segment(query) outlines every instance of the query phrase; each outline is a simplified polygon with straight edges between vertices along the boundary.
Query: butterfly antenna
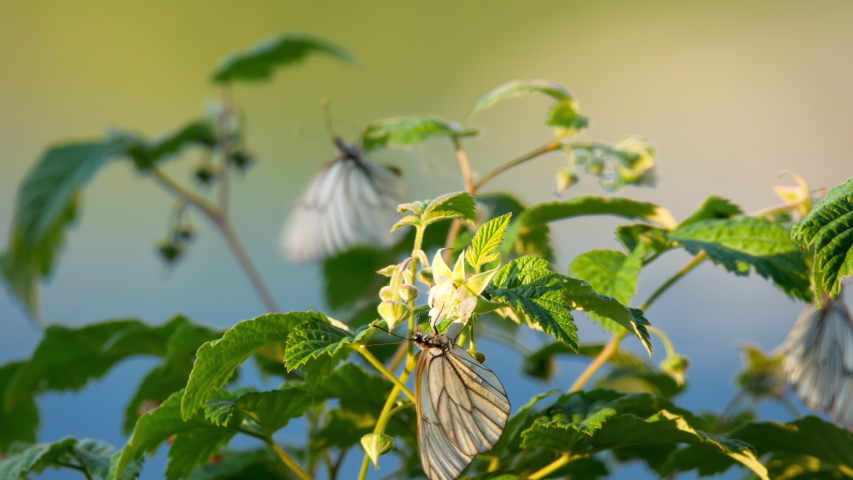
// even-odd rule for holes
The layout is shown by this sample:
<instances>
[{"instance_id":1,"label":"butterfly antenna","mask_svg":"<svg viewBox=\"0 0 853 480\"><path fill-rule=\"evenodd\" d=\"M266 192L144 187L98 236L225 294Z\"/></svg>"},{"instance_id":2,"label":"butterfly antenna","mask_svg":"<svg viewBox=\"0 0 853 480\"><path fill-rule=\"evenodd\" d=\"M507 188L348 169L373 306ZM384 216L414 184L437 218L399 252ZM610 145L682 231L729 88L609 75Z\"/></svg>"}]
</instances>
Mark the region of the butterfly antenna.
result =
<instances>
[{"instance_id":1,"label":"butterfly antenna","mask_svg":"<svg viewBox=\"0 0 853 480\"><path fill-rule=\"evenodd\" d=\"M330 102L328 99L324 99L321 103L324 110L325 124L327 131L332 138L336 138L337 136L334 131L331 111Z\"/></svg>"},{"instance_id":2,"label":"butterfly antenna","mask_svg":"<svg viewBox=\"0 0 853 480\"><path fill-rule=\"evenodd\" d=\"M387 333L392 336L399 338L405 341L412 341L412 339L400 336L378 325L371 323L370 326L376 328L377 328ZM374 345L384 345L382 344L371 344Z\"/></svg>"}]
</instances>

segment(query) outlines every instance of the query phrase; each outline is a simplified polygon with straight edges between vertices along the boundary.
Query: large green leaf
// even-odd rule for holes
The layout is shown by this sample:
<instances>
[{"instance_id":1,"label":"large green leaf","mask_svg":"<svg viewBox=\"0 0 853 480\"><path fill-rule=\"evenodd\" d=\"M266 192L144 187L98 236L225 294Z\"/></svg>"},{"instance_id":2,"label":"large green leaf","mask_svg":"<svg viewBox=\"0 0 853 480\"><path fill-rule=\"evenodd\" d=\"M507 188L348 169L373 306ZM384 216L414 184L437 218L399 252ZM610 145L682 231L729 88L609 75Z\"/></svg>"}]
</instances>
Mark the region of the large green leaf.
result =
<instances>
[{"instance_id":1,"label":"large green leaf","mask_svg":"<svg viewBox=\"0 0 853 480\"><path fill-rule=\"evenodd\" d=\"M16 441L21 442L32 443L36 441L36 434L39 422L39 411L33 397L31 396L19 402L13 408L7 408L4 402L0 402L0 455L7 451L11 443ZM25 362L13 362L0 367L0 392L8 392L11 381L19 370L25 367Z\"/></svg>"},{"instance_id":2,"label":"large green leaf","mask_svg":"<svg viewBox=\"0 0 853 480\"><path fill-rule=\"evenodd\" d=\"M81 389L88 381L101 377L121 360L133 355L146 355L165 356L167 341L181 321L175 320L160 326L151 327L137 320L121 320L94 324L76 329L55 325L46 329L44 337L28 362L16 372L5 394L6 408L13 408L40 392L47 390L63 391Z\"/></svg>"},{"instance_id":3,"label":"large green leaf","mask_svg":"<svg viewBox=\"0 0 853 480\"><path fill-rule=\"evenodd\" d=\"M774 422L762 422L748 423L732 431L729 436L749 443L762 455L769 452L785 452L805 454L816 458L831 465L844 466L848 469L853 469L853 433L813 416L809 416L785 424Z\"/></svg>"},{"instance_id":4,"label":"large green leaf","mask_svg":"<svg viewBox=\"0 0 853 480\"><path fill-rule=\"evenodd\" d=\"M362 147L366 152L384 147L403 147L415 145L433 138L448 137L465 137L477 135L480 129L475 128L465 128L458 124L435 116L412 116L410 117L396 117L376 121L367 126L362 135Z\"/></svg>"},{"instance_id":5,"label":"large green leaf","mask_svg":"<svg viewBox=\"0 0 853 480\"><path fill-rule=\"evenodd\" d=\"M271 79L276 69L291 67L304 61L313 54L324 54L348 64L355 64L356 60L353 55L340 46L322 38L304 33L290 33L271 39L263 41L247 51L232 55L225 59L212 75L212 80L216 83L253 82L265 81Z\"/></svg>"},{"instance_id":6,"label":"large green leaf","mask_svg":"<svg viewBox=\"0 0 853 480\"><path fill-rule=\"evenodd\" d=\"M370 327L363 327L358 334L354 335L347 331L331 324L323 314L318 315L297 325L287 341L285 352L285 367L290 371L299 367L323 355L335 356L350 344L361 340L370 333Z\"/></svg>"},{"instance_id":7,"label":"large green leaf","mask_svg":"<svg viewBox=\"0 0 853 480\"><path fill-rule=\"evenodd\" d=\"M582 441L591 437L596 431L601 429L605 422L617 414L615 410L608 408L604 408L578 422L571 422L564 420L553 420L539 419L531 426L522 433L522 439L521 448L526 449L541 447L561 451L571 451Z\"/></svg>"},{"instance_id":8,"label":"large green leaf","mask_svg":"<svg viewBox=\"0 0 853 480\"><path fill-rule=\"evenodd\" d=\"M311 391L313 397L318 400L338 399L342 408L355 412L361 412L378 413L382 408L393 386L389 380L368 374L363 368L352 363L345 363L339 367L323 382Z\"/></svg>"},{"instance_id":9,"label":"large green leaf","mask_svg":"<svg viewBox=\"0 0 853 480\"><path fill-rule=\"evenodd\" d=\"M100 441L88 439L78 440L68 437L56 442L38 444L24 448L0 461L0 480L18 480L22 478L29 478L28 473L38 473L48 467L63 468L73 465L80 469L85 469L87 476L106 479L114 449L111 445ZM138 464L131 464L120 480L131 480L138 475L139 468Z\"/></svg>"},{"instance_id":10,"label":"large green leaf","mask_svg":"<svg viewBox=\"0 0 853 480\"><path fill-rule=\"evenodd\" d=\"M263 392L253 392L242 395L233 405L233 409L243 412L248 417L254 420L269 437L280 429L285 427L291 420L302 416L311 404L313 400L310 393L299 388L283 388L285 389Z\"/></svg>"},{"instance_id":11,"label":"large green leaf","mask_svg":"<svg viewBox=\"0 0 853 480\"><path fill-rule=\"evenodd\" d=\"M185 420L182 416L181 403L183 392L179 390L159 406L142 416L137 423L130 440L118 454L110 469L108 480L117 480L131 462L140 461L146 453L154 453L161 444L174 435L179 445L178 455L170 455L170 463L176 463L167 467L167 471L176 477L168 477L172 480L190 473L196 462L204 463L235 434L236 430L216 426L206 421L202 412L196 412ZM181 435L185 437L178 442Z\"/></svg>"},{"instance_id":12,"label":"large green leaf","mask_svg":"<svg viewBox=\"0 0 853 480\"><path fill-rule=\"evenodd\" d=\"M699 209L679 224L679 228L704 220L712 220L727 219L744 214L742 208L729 200L718 196L711 196L701 205Z\"/></svg>"},{"instance_id":13,"label":"large green leaf","mask_svg":"<svg viewBox=\"0 0 853 480\"><path fill-rule=\"evenodd\" d=\"M488 107L503 99L533 93L540 93L548 96L555 100L546 117L546 124L566 130L566 133L573 133L586 127L588 123L588 118L578 114L576 102L569 92L564 86L552 81L544 80L515 80L496 87L476 101L472 110L471 114Z\"/></svg>"},{"instance_id":14,"label":"large green leaf","mask_svg":"<svg viewBox=\"0 0 853 480\"><path fill-rule=\"evenodd\" d=\"M636 292L638 277L642 267L642 251L638 254L627 255L621 252L612 250L594 250L579 255L573 260L569 268L568 275L586 281L598 293L612 297L622 304L629 305ZM602 322L602 325L609 329L613 328L612 324Z\"/></svg>"},{"instance_id":15,"label":"large green leaf","mask_svg":"<svg viewBox=\"0 0 853 480\"><path fill-rule=\"evenodd\" d=\"M74 221L79 203L78 194L106 164L114 158L115 147L109 142L80 142L58 145L49 149L29 173L18 190L14 218L6 251L0 257L0 270L13 296L24 306L31 317L38 319L37 283L51 275L57 253L63 242L65 228Z\"/></svg>"},{"instance_id":16,"label":"large green leaf","mask_svg":"<svg viewBox=\"0 0 853 480\"><path fill-rule=\"evenodd\" d=\"M221 339L205 343L197 350L195 363L182 400L182 411L185 419L190 419L211 397L216 391L224 386L243 362L255 353L266 347L283 344L297 325L320 314L312 312L293 312L286 314L276 313L263 315L250 320L243 321L226 331Z\"/></svg>"},{"instance_id":17,"label":"large green leaf","mask_svg":"<svg viewBox=\"0 0 853 480\"><path fill-rule=\"evenodd\" d=\"M571 308L565 296L565 290L561 276L551 271L547 261L537 256L526 256L511 261L496 273L486 291L493 301L507 303L518 316L526 319L533 324L538 324L547 333L577 350L577 328L571 314Z\"/></svg>"},{"instance_id":18,"label":"large green leaf","mask_svg":"<svg viewBox=\"0 0 853 480\"><path fill-rule=\"evenodd\" d=\"M756 218L746 217L737 219L703 220L690 224L671 233L671 239L679 242L694 255L703 250L715 264L723 265L726 270L740 276L746 276L752 268L761 276L772 280L775 285L791 297L808 301L812 298L807 267L803 253L790 239L789 233L781 227L767 220Z\"/></svg>"},{"instance_id":19,"label":"large green leaf","mask_svg":"<svg viewBox=\"0 0 853 480\"><path fill-rule=\"evenodd\" d=\"M537 204L521 213L518 220L521 224L528 227L558 220L587 215L612 215L625 218L643 220L656 223L668 229L674 228L676 223L670 212L663 208L647 202L640 202L624 198L613 197L609 198L593 196L583 196L564 201L556 201Z\"/></svg>"},{"instance_id":20,"label":"large green leaf","mask_svg":"<svg viewBox=\"0 0 853 480\"><path fill-rule=\"evenodd\" d=\"M477 209L474 197L465 192L457 192L443 195L434 199L403 204L398 206L398 211L402 213L409 211L413 214L405 217L392 227L392 231L406 225L420 226L424 227L441 220L456 218L476 222Z\"/></svg>"},{"instance_id":21,"label":"large green leaf","mask_svg":"<svg viewBox=\"0 0 853 480\"><path fill-rule=\"evenodd\" d=\"M212 462L196 468L188 478L192 480L243 480L247 479L258 480L278 480L291 478L289 472L284 471L283 466L277 462L267 448L247 451L238 451L228 450L221 452L218 462Z\"/></svg>"},{"instance_id":22,"label":"large green leaf","mask_svg":"<svg viewBox=\"0 0 853 480\"><path fill-rule=\"evenodd\" d=\"M792 229L792 240L804 248L813 247L815 255L813 269L816 299L820 300L824 291L833 296L840 292L842 278L853 274L853 178L831 189L825 197L816 204L807 217Z\"/></svg>"}]
</instances>

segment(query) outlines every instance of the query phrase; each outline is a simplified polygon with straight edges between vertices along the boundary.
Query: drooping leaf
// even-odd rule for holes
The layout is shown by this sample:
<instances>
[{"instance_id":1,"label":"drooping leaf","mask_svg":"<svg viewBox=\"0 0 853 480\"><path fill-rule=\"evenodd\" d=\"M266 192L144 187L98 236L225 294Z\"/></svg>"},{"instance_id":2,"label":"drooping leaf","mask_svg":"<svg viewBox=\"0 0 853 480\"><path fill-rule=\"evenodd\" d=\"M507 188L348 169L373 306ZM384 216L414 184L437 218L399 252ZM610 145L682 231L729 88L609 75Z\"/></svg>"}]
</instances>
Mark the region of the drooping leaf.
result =
<instances>
[{"instance_id":1,"label":"drooping leaf","mask_svg":"<svg viewBox=\"0 0 853 480\"><path fill-rule=\"evenodd\" d=\"M816 204L807 217L793 227L791 239L803 248L813 248L815 253L813 269L816 299L820 299L824 292L828 292L830 296L836 296L840 291L842 278L853 274L853 177L844 183L831 189L825 197Z\"/></svg>"},{"instance_id":2,"label":"drooping leaf","mask_svg":"<svg viewBox=\"0 0 853 480\"><path fill-rule=\"evenodd\" d=\"M265 81L271 79L276 69L291 67L301 63L314 54L323 54L348 64L355 64L356 60L354 56L343 48L327 40L304 33L290 33L271 39L263 41L247 51L228 56L212 75L212 80L216 83L253 82Z\"/></svg>"},{"instance_id":3,"label":"drooping leaf","mask_svg":"<svg viewBox=\"0 0 853 480\"><path fill-rule=\"evenodd\" d=\"M371 289L372 284L381 285L382 277L375 272L390 263L388 252L369 245L357 245L326 260L323 265L323 271L325 279L325 292L327 304L334 309L350 306ZM372 289L378 293L378 287Z\"/></svg>"},{"instance_id":4,"label":"drooping leaf","mask_svg":"<svg viewBox=\"0 0 853 480\"><path fill-rule=\"evenodd\" d=\"M196 360L185 391L181 407L185 419L190 419L211 397L216 390L223 387L236 370L238 366L255 353L268 346L274 347L287 341L290 334L297 325L320 314L312 312L291 312L287 314L276 313L263 315L237 324L225 332L221 339L206 343L199 348L196 354Z\"/></svg>"},{"instance_id":5,"label":"drooping leaf","mask_svg":"<svg viewBox=\"0 0 853 480\"><path fill-rule=\"evenodd\" d=\"M544 80L514 80L497 87L478 99L475 103L471 114L473 114L481 110L494 104L500 100L511 97L523 95L531 93L541 93L551 97L559 102L565 102L571 100L572 96L564 86L552 81Z\"/></svg>"},{"instance_id":6,"label":"drooping leaf","mask_svg":"<svg viewBox=\"0 0 853 480\"><path fill-rule=\"evenodd\" d=\"M680 223L677 227L681 228L694 223L705 220L712 220L729 219L743 214L741 207L733 203L729 200L718 196L711 196L702 204L698 210Z\"/></svg>"},{"instance_id":7,"label":"drooping leaf","mask_svg":"<svg viewBox=\"0 0 853 480\"><path fill-rule=\"evenodd\" d=\"M637 281L636 276L641 266L640 255L626 256L620 252L610 251L592 251L577 257L570 268L570 273L581 278L562 277L568 301L573 309L587 312L604 327L612 331L618 331L622 328L626 328L638 338L651 356L652 350L649 333L646 328L650 324L641 310L625 306L630 300ZM599 286L594 288L587 281L595 281ZM628 298L622 301L617 295ZM608 294L602 295L601 290Z\"/></svg>"},{"instance_id":8,"label":"drooping leaf","mask_svg":"<svg viewBox=\"0 0 853 480\"><path fill-rule=\"evenodd\" d=\"M677 224L669 211L663 208L650 203L615 197L609 198L593 196L582 196L563 201L540 203L524 211L518 218L521 224L529 227L558 220L587 215L612 215L625 218L643 220L656 223L667 229L673 229Z\"/></svg>"},{"instance_id":9,"label":"drooping leaf","mask_svg":"<svg viewBox=\"0 0 853 480\"><path fill-rule=\"evenodd\" d=\"M497 251L503 241L504 235L509 224L510 220L511 214L507 214L502 216L495 218L483 224L474 236L471 242L471 246L465 250L465 256L469 263L478 271L485 264L499 259L500 255Z\"/></svg>"},{"instance_id":10,"label":"drooping leaf","mask_svg":"<svg viewBox=\"0 0 853 480\"><path fill-rule=\"evenodd\" d=\"M57 253L63 242L65 229L75 220L79 204L79 193L92 180L99 170L114 158L115 150L113 145L107 142L80 142L57 145L49 149L28 174L18 191L14 217L6 250L0 257L0 270L11 293L24 306L30 317L39 320L37 283L52 274Z\"/></svg>"},{"instance_id":11,"label":"drooping leaf","mask_svg":"<svg viewBox=\"0 0 853 480\"><path fill-rule=\"evenodd\" d=\"M473 197L465 192L457 192L443 195L434 199L425 201L419 201L398 205L398 211L402 213L408 211L414 214L406 217L392 227L392 231L406 225L419 225L424 227L441 220L456 218L472 221L476 221L476 204Z\"/></svg>"},{"instance_id":12,"label":"drooping leaf","mask_svg":"<svg viewBox=\"0 0 853 480\"><path fill-rule=\"evenodd\" d=\"M39 423L39 411L33 397L31 396L19 402L12 408L6 408L6 402L0 402L0 455L5 452L13 442L35 443L36 439L36 434ZM0 392L8 392L10 383L18 371L26 365L22 362L13 362L0 367Z\"/></svg>"},{"instance_id":13,"label":"drooping leaf","mask_svg":"<svg viewBox=\"0 0 853 480\"><path fill-rule=\"evenodd\" d=\"M571 315L571 308L567 301L561 276L551 271L546 260L535 256L526 256L511 261L496 273L486 291L493 301L507 303L518 316L534 324L538 324L547 333L577 350L577 328Z\"/></svg>"},{"instance_id":14,"label":"drooping leaf","mask_svg":"<svg viewBox=\"0 0 853 480\"><path fill-rule=\"evenodd\" d=\"M130 356L142 354L160 356L165 355L167 341L178 324L172 322L159 326L151 327L137 320L120 320L94 324L75 329L57 325L50 326L30 359L14 376L5 395L6 408L14 408L20 403L45 390L63 391L81 389L88 381L101 377L120 361Z\"/></svg>"},{"instance_id":15,"label":"drooping leaf","mask_svg":"<svg viewBox=\"0 0 853 480\"><path fill-rule=\"evenodd\" d=\"M434 116L411 116L409 117L397 117L380 120L372 123L366 128L362 135L362 148L367 152L384 147L402 147L415 145L434 138L447 137L463 137L476 136L479 132L478 128L466 128L456 123Z\"/></svg>"},{"instance_id":16,"label":"drooping leaf","mask_svg":"<svg viewBox=\"0 0 853 480\"><path fill-rule=\"evenodd\" d=\"M679 242L694 255L703 250L713 262L723 266L728 271L744 277L753 269L761 276L772 280L775 285L791 297L811 301L811 294L808 270L803 253L791 240L787 232L781 227L767 220L757 218L745 217L746 218L715 220L701 220L679 229L671 233L670 238Z\"/></svg>"}]
</instances>

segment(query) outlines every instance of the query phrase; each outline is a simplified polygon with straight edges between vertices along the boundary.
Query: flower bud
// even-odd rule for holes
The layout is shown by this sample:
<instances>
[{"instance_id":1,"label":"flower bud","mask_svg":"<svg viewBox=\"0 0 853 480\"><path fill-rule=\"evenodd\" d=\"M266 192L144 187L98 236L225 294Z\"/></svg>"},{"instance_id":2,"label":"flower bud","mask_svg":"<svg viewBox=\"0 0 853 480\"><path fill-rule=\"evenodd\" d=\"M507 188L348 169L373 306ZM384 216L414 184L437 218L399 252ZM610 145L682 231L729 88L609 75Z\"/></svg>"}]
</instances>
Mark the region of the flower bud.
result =
<instances>
[{"instance_id":1,"label":"flower bud","mask_svg":"<svg viewBox=\"0 0 853 480\"><path fill-rule=\"evenodd\" d=\"M380 298L383 300L392 300L394 296L394 290L389 286L385 286L380 289L379 294Z\"/></svg>"},{"instance_id":2,"label":"flower bud","mask_svg":"<svg viewBox=\"0 0 853 480\"><path fill-rule=\"evenodd\" d=\"M482 352L476 351L478 352L468 352L473 354L472 355L478 362L483 363L486 361L486 356Z\"/></svg>"},{"instance_id":3,"label":"flower bud","mask_svg":"<svg viewBox=\"0 0 853 480\"><path fill-rule=\"evenodd\" d=\"M579 180L578 176L573 172L567 169L559 169L556 175L557 189L557 194L562 194L566 190L576 184Z\"/></svg>"},{"instance_id":4,"label":"flower bud","mask_svg":"<svg viewBox=\"0 0 853 480\"><path fill-rule=\"evenodd\" d=\"M685 382L686 371L690 363L689 357L681 356L677 356L675 357L670 357L661 362L660 366L661 370L673 378L679 385L683 386Z\"/></svg>"},{"instance_id":5,"label":"flower bud","mask_svg":"<svg viewBox=\"0 0 853 480\"><path fill-rule=\"evenodd\" d=\"M422 268L418 273L418 280L423 283L431 287L434 283L433 273L431 268Z\"/></svg>"},{"instance_id":6,"label":"flower bud","mask_svg":"<svg viewBox=\"0 0 853 480\"><path fill-rule=\"evenodd\" d=\"M419 293L417 289L414 285L404 284L398 287L397 291L401 299L406 302L413 301L418 297Z\"/></svg>"},{"instance_id":7,"label":"flower bud","mask_svg":"<svg viewBox=\"0 0 853 480\"><path fill-rule=\"evenodd\" d=\"M385 320L389 330L393 330L396 326L407 319L411 313L409 306L402 302L391 300L386 300L381 302L377 309L379 314L383 320Z\"/></svg>"},{"instance_id":8,"label":"flower bud","mask_svg":"<svg viewBox=\"0 0 853 480\"><path fill-rule=\"evenodd\" d=\"M372 461L375 468L379 469L378 460L380 456L388 453L393 449L394 443L393 437L383 434L376 434L373 433L362 436L361 443L368 456Z\"/></svg>"}]
</instances>

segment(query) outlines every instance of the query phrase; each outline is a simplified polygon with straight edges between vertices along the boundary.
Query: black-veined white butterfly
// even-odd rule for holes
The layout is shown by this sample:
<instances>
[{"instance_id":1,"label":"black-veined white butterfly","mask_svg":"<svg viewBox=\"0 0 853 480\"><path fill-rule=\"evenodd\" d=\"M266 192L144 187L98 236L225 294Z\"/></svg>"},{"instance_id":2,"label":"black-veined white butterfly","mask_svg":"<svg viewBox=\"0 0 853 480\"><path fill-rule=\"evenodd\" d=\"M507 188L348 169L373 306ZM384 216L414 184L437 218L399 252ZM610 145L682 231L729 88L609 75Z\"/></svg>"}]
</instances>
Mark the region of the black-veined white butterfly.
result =
<instances>
[{"instance_id":1,"label":"black-veined white butterfly","mask_svg":"<svg viewBox=\"0 0 853 480\"><path fill-rule=\"evenodd\" d=\"M813 304L806 307L796 322L786 341L786 354L784 365L789 380L794 386L798 396L809 409L826 413L836 423L853 431L853 319L842 297L843 293L821 302L823 308L817 308Z\"/></svg>"},{"instance_id":2,"label":"black-veined white butterfly","mask_svg":"<svg viewBox=\"0 0 853 480\"><path fill-rule=\"evenodd\" d=\"M505 428L510 412L511 406L505 390L496 375L473 357L450 337L442 334L416 332L412 340L422 349L415 372L416 402L419 437L419 452L423 469L430 480L455 480L478 454L486 453L498 442Z\"/></svg>"},{"instance_id":3,"label":"black-veined white butterfly","mask_svg":"<svg viewBox=\"0 0 853 480\"><path fill-rule=\"evenodd\" d=\"M403 202L407 189L401 178L399 170L377 163L363 156L360 150L336 137L334 141L339 156L323 166L308 186L283 229L280 242L283 251L290 260L301 262L322 260L344 249L359 239L359 234L365 234L379 244L388 245L393 238L387 232L397 219L396 206Z\"/></svg>"}]
</instances>

